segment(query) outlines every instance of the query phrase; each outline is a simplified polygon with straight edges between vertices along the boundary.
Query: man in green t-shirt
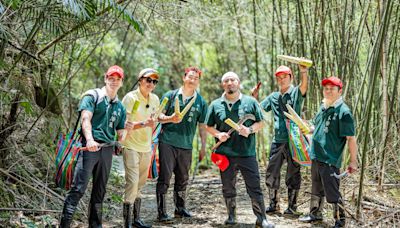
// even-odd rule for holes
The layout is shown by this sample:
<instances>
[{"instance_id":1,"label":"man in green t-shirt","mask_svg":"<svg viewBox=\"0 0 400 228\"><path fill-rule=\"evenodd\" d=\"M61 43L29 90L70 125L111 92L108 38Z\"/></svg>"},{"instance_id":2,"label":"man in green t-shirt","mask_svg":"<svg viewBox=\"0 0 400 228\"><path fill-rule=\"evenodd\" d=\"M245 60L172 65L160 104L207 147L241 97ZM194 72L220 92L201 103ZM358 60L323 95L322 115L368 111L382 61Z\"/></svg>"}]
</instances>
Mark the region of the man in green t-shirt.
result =
<instances>
[{"instance_id":1,"label":"man in green t-shirt","mask_svg":"<svg viewBox=\"0 0 400 228\"><path fill-rule=\"evenodd\" d=\"M353 116L348 106L343 102L343 98L341 97L343 84L339 78L335 77L330 77L322 80L324 101L321 107L314 119L315 129L313 133L311 153L309 154L312 161L311 173L312 177L312 192L310 204L310 214L300 218L300 221L307 222L322 220L322 213L324 197L326 197L327 202L334 205L334 214L335 223L334 227L344 227L345 223L345 214L343 206L343 201L339 189L340 179L334 175L339 175L343 157L343 151L347 142L350 154L350 163L347 169L348 174L357 171L357 144L355 136L355 129Z\"/></svg>"},{"instance_id":2,"label":"man in green t-shirt","mask_svg":"<svg viewBox=\"0 0 400 228\"><path fill-rule=\"evenodd\" d=\"M206 145L206 132L204 129L204 122L207 111L207 105L204 99L196 90L199 86L201 75L201 71L196 67L190 67L185 69L185 73L182 78L183 80L183 86L179 89L170 91L163 95L162 101L166 96L169 100L166 106L166 112L159 115L159 120L162 124L162 129L159 138L159 158L160 170L156 188L158 212L158 221L168 223L172 220L166 211L166 194L169 187L171 176L175 174L174 193L175 210L174 214L176 218L192 216L186 207L186 189L189 179L189 174L192 158L193 139L198 125L199 125L199 132L201 140L201 149L199 153L199 161L204 157Z\"/></svg>"},{"instance_id":3,"label":"man in green t-shirt","mask_svg":"<svg viewBox=\"0 0 400 228\"><path fill-rule=\"evenodd\" d=\"M102 88L88 91L81 100L79 110L81 112L82 130L82 145L88 149L81 151L75 169L74 179L71 190L67 193L61 217L60 227L70 227L72 220L73 214L81 198L85 193L89 180L90 176L93 176L93 185L89 207L89 227L101 227L102 223L102 204L106 191L106 185L109 177L112 161L112 154L115 149L115 145L114 141L117 133L119 137L122 136L126 118L126 112L124 107L118 99L117 94L123 83L124 73L122 69L118 66L112 66L108 70L104 77L106 85ZM132 128L131 124L127 124L127 128Z\"/></svg>"},{"instance_id":4,"label":"man in green t-shirt","mask_svg":"<svg viewBox=\"0 0 400 228\"><path fill-rule=\"evenodd\" d=\"M221 176L223 197L224 197L228 213L228 218L224 223L228 225L232 225L236 223L236 180L238 171L240 171L245 182L247 191L251 199L253 211L257 218L256 223L256 227L274 227L274 225L268 222L265 213L265 207L263 194L260 185L260 177L258 165L256 157L256 138L254 133L261 129L263 125L262 122L263 117L258 102L252 97L244 95L240 92L240 80L237 74L233 72L227 72L222 77L221 81L224 92L221 97L213 101L209 107L205 123L207 124L207 131L217 140L223 143L216 149L215 154L225 155L230 164L225 170L220 172ZM246 120L240 127L240 132L235 131L230 135L227 133L231 127L223 121L229 118L236 123L247 114L253 114L256 120Z\"/></svg>"},{"instance_id":5,"label":"man in green t-shirt","mask_svg":"<svg viewBox=\"0 0 400 228\"><path fill-rule=\"evenodd\" d=\"M287 169L285 181L288 188L288 207L284 212L284 214L297 215L297 198L301 183L300 164L296 163L293 159L290 152L288 131L286 126L287 122L287 119L283 112L288 112L285 104L288 104L300 115L303 103L308 87L308 74L307 67L299 65L301 77L301 84L298 86L293 86L293 74L290 68L286 66L281 66L276 70L275 75L276 80L279 87L279 91L273 92L261 102L261 106L266 112L273 111L274 121L274 136L270 151L268 167L266 173L266 182L269 192L270 203L266 210L267 213L272 213L280 210L279 203L280 171L282 166L285 161L287 162Z\"/></svg>"}]
</instances>

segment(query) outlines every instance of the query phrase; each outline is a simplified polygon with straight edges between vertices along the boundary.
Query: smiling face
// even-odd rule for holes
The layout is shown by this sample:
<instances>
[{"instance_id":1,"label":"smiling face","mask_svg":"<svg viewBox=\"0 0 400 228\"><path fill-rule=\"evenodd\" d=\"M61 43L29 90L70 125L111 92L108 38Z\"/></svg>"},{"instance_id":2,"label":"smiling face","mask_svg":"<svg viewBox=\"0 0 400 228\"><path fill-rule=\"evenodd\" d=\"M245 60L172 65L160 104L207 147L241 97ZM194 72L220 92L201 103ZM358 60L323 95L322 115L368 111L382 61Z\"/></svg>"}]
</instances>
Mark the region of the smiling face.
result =
<instances>
[{"instance_id":1,"label":"smiling face","mask_svg":"<svg viewBox=\"0 0 400 228\"><path fill-rule=\"evenodd\" d=\"M342 93L342 89L340 89L340 87L329 83L324 86L323 87L323 95L326 100L331 103L335 101L340 98L340 97Z\"/></svg>"},{"instance_id":2,"label":"smiling face","mask_svg":"<svg viewBox=\"0 0 400 228\"><path fill-rule=\"evenodd\" d=\"M150 76L151 77L143 77L139 80L139 84L140 90L147 94L151 92L155 89L156 85L158 82L158 80Z\"/></svg>"},{"instance_id":3,"label":"smiling face","mask_svg":"<svg viewBox=\"0 0 400 228\"><path fill-rule=\"evenodd\" d=\"M121 88L123 84L123 80L120 76L120 75L115 73L111 75L105 77L105 83L107 88L112 91L117 91Z\"/></svg>"},{"instance_id":4,"label":"smiling face","mask_svg":"<svg viewBox=\"0 0 400 228\"><path fill-rule=\"evenodd\" d=\"M292 82L292 78L290 74L283 73L276 75L276 78L278 85L281 90L285 90L290 86Z\"/></svg>"},{"instance_id":5,"label":"smiling face","mask_svg":"<svg viewBox=\"0 0 400 228\"><path fill-rule=\"evenodd\" d=\"M240 86L240 81L236 78L238 77L232 76L226 76L222 82L222 86L224 90L227 94L233 94L237 92L239 90Z\"/></svg>"},{"instance_id":6,"label":"smiling face","mask_svg":"<svg viewBox=\"0 0 400 228\"><path fill-rule=\"evenodd\" d=\"M184 87L194 90L199 86L200 80L200 74L195 71L190 71L183 76L183 81Z\"/></svg>"}]
</instances>

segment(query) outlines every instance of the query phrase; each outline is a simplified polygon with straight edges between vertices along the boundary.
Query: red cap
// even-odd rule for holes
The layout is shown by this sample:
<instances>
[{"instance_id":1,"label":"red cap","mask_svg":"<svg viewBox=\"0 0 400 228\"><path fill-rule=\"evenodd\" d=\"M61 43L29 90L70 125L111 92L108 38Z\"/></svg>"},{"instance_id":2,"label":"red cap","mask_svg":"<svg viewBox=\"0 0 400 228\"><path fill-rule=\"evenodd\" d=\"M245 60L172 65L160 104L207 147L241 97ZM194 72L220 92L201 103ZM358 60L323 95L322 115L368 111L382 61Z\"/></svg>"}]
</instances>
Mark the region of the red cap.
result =
<instances>
[{"instance_id":1,"label":"red cap","mask_svg":"<svg viewBox=\"0 0 400 228\"><path fill-rule=\"evenodd\" d=\"M333 84L331 85L338 86L341 90L343 86L343 85L341 80L337 77L332 76L327 78L326 78L322 80L322 86L324 86L328 84Z\"/></svg>"},{"instance_id":2,"label":"red cap","mask_svg":"<svg viewBox=\"0 0 400 228\"><path fill-rule=\"evenodd\" d=\"M229 161L227 157L225 155L219 154L213 152L211 155L211 161L219 167L219 168L222 172L226 170L227 169L229 165Z\"/></svg>"},{"instance_id":3,"label":"red cap","mask_svg":"<svg viewBox=\"0 0 400 228\"><path fill-rule=\"evenodd\" d=\"M290 68L286 66L282 65L283 66L279 66L277 70L275 72L275 76L277 76L283 73L285 74L289 74L292 75L292 72Z\"/></svg>"},{"instance_id":4,"label":"red cap","mask_svg":"<svg viewBox=\"0 0 400 228\"><path fill-rule=\"evenodd\" d=\"M124 72L122 68L117 65L113 65L115 66L111 66L107 71L106 76L110 76L114 74L118 74L121 78L124 78Z\"/></svg>"}]
</instances>

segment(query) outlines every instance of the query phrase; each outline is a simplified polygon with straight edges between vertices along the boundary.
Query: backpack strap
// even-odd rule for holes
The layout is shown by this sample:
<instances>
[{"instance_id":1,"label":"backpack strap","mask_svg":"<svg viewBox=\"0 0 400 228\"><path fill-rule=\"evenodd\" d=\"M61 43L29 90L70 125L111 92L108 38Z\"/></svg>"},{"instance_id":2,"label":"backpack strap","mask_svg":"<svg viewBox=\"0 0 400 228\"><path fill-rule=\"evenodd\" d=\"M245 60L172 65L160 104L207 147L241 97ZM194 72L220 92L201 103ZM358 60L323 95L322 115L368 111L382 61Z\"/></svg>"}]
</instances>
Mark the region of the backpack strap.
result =
<instances>
[{"instance_id":1,"label":"backpack strap","mask_svg":"<svg viewBox=\"0 0 400 228\"><path fill-rule=\"evenodd\" d=\"M98 90L101 90L97 88L96 89L92 89L85 92L82 96L80 102L81 102L84 97L87 96L91 96L93 97L95 101L94 102L94 109L95 111L99 98L99 94ZM81 115L82 111L78 111L78 117L76 122L74 128L72 136L73 139L75 135L78 128L79 124L81 121Z\"/></svg>"}]
</instances>

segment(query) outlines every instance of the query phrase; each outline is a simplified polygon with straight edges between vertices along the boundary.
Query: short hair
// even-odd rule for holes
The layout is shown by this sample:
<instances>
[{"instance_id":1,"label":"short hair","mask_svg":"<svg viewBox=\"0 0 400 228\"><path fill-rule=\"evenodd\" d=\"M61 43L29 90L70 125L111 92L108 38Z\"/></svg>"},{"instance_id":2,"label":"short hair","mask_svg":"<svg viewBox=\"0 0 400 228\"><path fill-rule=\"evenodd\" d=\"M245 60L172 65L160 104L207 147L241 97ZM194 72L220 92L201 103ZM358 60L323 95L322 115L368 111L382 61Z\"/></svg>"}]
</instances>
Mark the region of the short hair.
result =
<instances>
[{"instance_id":1,"label":"short hair","mask_svg":"<svg viewBox=\"0 0 400 228\"><path fill-rule=\"evenodd\" d=\"M185 76L191 71L193 71L199 74L199 78L200 76L201 78L202 72L199 68L195 67L191 66L193 67L188 67L185 69L185 73L184 76Z\"/></svg>"}]
</instances>

